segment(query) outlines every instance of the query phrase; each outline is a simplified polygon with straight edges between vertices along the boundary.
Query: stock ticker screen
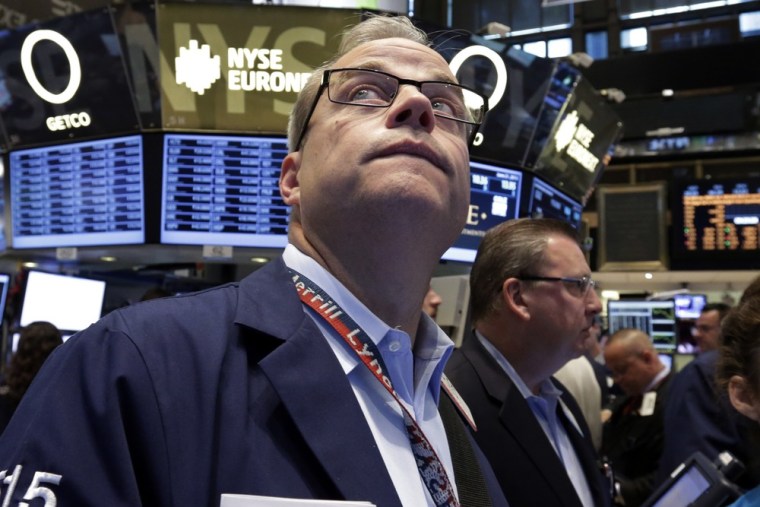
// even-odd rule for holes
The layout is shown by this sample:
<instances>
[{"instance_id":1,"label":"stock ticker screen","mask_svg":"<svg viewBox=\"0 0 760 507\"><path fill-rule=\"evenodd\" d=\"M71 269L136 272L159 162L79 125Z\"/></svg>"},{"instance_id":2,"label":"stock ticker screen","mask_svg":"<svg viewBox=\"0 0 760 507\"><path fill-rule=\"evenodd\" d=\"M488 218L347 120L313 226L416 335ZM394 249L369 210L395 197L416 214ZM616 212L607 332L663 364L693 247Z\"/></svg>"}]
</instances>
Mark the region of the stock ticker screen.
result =
<instances>
[{"instance_id":1,"label":"stock ticker screen","mask_svg":"<svg viewBox=\"0 0 760 507\"><path fill-rule=\"evenodd\" d=\"M161 243L174 244L239 246L248 247L282 247L286 246L289 209L279 194L279 177L281 162L288 152L286 138L279 137L224 136L167 134L164 138L162 210L161 219Z\"/></svg>"},{"instance_id":2,"label":"stock ticker screen","mask_svg":"<svg viewBox=\"0 0 760 507\"><path fill-rule=\"evenodd\" d=\"M749 178L740 180L706 180L677 182L673 191L672 211L674 239L671 255L676 264L681 263L688 267L725 267L751 268L760 266L760 178Z\"/></svg>"},{"instance_id":3,"label":"stock ticker screen","mask_svg":"<svg viewBox=\"0 0 760 507\"><path fill-rule=\"evenodd\" d=\"M11 223L12 227L11 239L13 248L45 248L52 247L132 244L145 242L143 176L143 145L141 135L121 137L13 151L9 154Z\"/></svg>"}]
</instances>

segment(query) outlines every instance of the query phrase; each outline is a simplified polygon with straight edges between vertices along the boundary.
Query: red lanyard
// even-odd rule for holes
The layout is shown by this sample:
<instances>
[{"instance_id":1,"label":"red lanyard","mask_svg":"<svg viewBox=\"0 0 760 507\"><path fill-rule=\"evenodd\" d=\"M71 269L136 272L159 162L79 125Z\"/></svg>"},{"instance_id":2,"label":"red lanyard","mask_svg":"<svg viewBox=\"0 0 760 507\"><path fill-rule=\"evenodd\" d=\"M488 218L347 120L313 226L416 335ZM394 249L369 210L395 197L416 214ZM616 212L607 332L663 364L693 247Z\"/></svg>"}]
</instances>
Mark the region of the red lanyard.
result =
<instances>
[{"instance_id":1,"label":"red lanyard","mask_svg":"<svg viewBox=\"0 0 760 507\"><path fill-rule=\"evenodd\" d=\"M375 344L358 324L316 284L293 269L289 269L298 294L302 302L314 310L338 333L375 377L386 389L397 402L402 411L407 432L420 475L436 505L440 507L459 507L459 503L443 466L435 451L419 426L404 405L395 391L389 378L381 355Z\"/></svg>"}]
</instances>

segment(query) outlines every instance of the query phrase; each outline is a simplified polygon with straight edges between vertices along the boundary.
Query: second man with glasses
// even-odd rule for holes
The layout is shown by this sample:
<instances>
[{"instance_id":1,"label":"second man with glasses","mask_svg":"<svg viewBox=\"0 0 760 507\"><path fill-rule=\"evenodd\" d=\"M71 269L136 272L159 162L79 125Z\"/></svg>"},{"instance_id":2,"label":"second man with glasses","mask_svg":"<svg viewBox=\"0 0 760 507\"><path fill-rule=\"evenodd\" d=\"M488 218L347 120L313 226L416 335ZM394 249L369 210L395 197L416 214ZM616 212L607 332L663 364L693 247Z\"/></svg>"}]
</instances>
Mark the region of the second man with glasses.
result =
<instances>
[{"instance_id":1,"label":"second man with glasses","mask_svg":"<svg viewBox=\"0 0 760 507\"><path fill-rule=\"evenodd\" d=\"M478 429L475 436L495 471L511 506L530 505L580 507L602 507L611 504L610 483L600 468L587 425L574 398L551 376L569 360L580 356L601 304L590 276L590 270L573 228L564 222L550 219L517 219L500 224L487 232L479 248L470 276L472 335L466 337L447 365L446 372L472 411Z\"/></svg>"}]
</instances>

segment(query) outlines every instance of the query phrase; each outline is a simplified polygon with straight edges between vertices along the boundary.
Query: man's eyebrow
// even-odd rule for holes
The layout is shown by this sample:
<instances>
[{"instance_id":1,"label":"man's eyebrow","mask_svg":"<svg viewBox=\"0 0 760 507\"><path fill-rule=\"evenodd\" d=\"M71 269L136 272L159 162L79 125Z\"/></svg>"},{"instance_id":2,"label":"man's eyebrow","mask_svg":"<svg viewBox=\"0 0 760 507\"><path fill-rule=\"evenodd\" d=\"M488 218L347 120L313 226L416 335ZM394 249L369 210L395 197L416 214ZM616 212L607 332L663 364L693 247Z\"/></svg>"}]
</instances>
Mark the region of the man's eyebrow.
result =
<instances>
[{"instance_id":1,"label":"man's eyebrow","mask_svg":"<svg viewBox=\"0 0 760 507\"><path fill-rule=\"evenodd\" d=\"M357 68L375 70L391 73L395 75L388 67L387 60L372 59L361 62L353 67ZM451 75L439 69L435 69L432 76L421 80L422 81L441 81L454 84L459 84L455 77L453 80ZM403 78L405 76L397 76Z\"/></svg>"}]
</instances>

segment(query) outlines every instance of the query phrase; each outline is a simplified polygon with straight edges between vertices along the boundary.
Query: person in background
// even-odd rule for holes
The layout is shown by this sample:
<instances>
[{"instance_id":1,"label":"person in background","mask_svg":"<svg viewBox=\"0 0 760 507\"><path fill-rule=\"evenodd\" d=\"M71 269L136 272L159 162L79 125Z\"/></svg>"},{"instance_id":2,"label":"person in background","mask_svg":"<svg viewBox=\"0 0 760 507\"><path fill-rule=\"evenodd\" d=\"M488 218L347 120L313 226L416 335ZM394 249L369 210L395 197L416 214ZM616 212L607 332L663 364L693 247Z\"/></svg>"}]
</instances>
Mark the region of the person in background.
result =
<instances>
[{"instance_id":1,"label":"person in background","mask_svg":"<svg viewBox=\"0 0 760 507\"><path fill-rule=\"evenodd\" d=\"M739 486L746 487L760 482L760 457L749 452L747 442L753 423L732 407L725 392L717 388L715 375L719 354L721 324L731 308L723 303L708 303L703 308L692 332L701 353L676 374L671 384L669 396L664 415L665 440L663 452L656 478L656 484L664 483L675 469L695 452L700 452L711 460L715 460L721 451L729 451L745 465L745 471L738 481Z\"/></svg>"},{"instance_id":2,"label":"person in background","mask_svg":"<svg viewBox=\"0 0 760 507\"><path fill-rule=\"evenodd\" d=\"M570 360L553 375L570 393L579 405L591 433L591 437L594 447L597 451L601 448L602 432L602 406L603 397L600 383L595 372L593 364L599 364L588 356L593 343L598 344L597 337L593 330L584 343L584 353L580 357Z\"/></svg>"},{"instance_id":3,"label":"person in background","mask_svg":"<svg viewBox=\"0 0 760 507\"><path fill-rule=\"evenodd\" d=\"M442 302L441 296L430 286L427 292L423 301L423 311L428 315L434 320L436 319L437 313L438 308Z\"/></svg>"},{"instance_id":4,"label":"person in background","mask_svg":"<svg viewBox=\"0 0 760 507\"><path fill-rule=\"evenodd\" d=\"M610 488L601 471L584 417L573 397L552 375L566 362L581 355L595 317L602 308L575 230L567 223L551 219L519 219L505 222L487 231L479 247L470 275L471 313L474 332L466 336L446 366L446 373L470 408L477 426L475 437L491 463L511 506L533 506L602 507L610 504Z\"/></svg>"},{"instance_id":5,"label":"person in background","mask_svg":"<svg viewBox=\"0 0 760 507\"><path fill-rule=\"evenodd\" d=\"M173 294L167 290L162 287L158 286L154 286L146 290L142 295L138 301L147 301L153 299L155 299L172 296Z\"/></svg>"},{"instance_id":6,"label":"person in background","mask_svg":"<svg viewBox=\"0 0 760 507\"><path fill-rule=\"evenodd\" d=\"M654 479L663 446L663 411L666 403L671 376L669 367L662 363L650 337L639 329L621 329L611 335L604 348L605 362L614 380L626 395L617 399L610 409L612 415L604 422L601 455L608 459L615 474L615 504L629 507L641 505L654 491Z\"/></svg>"},{"instance_id":7,"label":"person in background","mask_svg":"<svg viewBox=\"0 0 760 507\"><path fill-rule=\"evenodd\" d=\"M702 309L692 329L692 335L694 338L699 352L702 353L713 350L717 350L719 346L720 333L722 320L727 315L731 308L730 306L724 303L708 303Z\"/></svg>"},{"instance_id":8,"label":"person in background","mask_svg":"<svg viewBox=\"0 0 760 507\"><path fill-rule=\"evenodd\" d=\"M49 322L37 321L29 324L21 330L16 351L12 356L6 371L4 385L0 386L0 434L4 430L22 398L45 361L55 348L63 343L62 335L58 328Z\"/></svg>"},{"instance_id":9,"label":"person in background","mask_svg":"<svg viewBox=\"0 0 760 507\"><path fill-rule=\"evenodd\" d=\"M760 377L760 276L753 280L744 292L736 308L729 313L722 323L722 343L719 349L719 358L716 370L716 381L722 391L726 393L732 406L752 423L751 436L745 444L749 452L757 455L760 451ZM760 480L749 486L753 488L729 507L752 507L760 505Z\"/></svg>"}]
</instances>

